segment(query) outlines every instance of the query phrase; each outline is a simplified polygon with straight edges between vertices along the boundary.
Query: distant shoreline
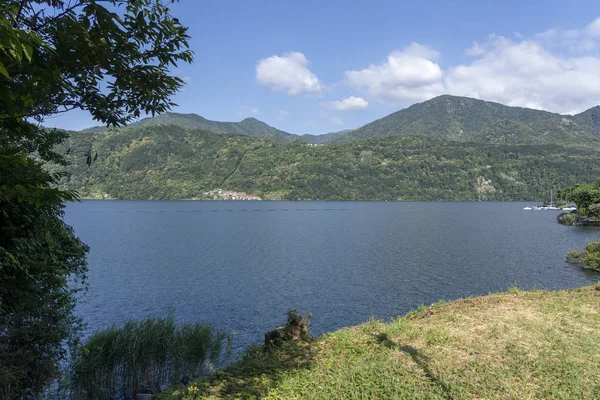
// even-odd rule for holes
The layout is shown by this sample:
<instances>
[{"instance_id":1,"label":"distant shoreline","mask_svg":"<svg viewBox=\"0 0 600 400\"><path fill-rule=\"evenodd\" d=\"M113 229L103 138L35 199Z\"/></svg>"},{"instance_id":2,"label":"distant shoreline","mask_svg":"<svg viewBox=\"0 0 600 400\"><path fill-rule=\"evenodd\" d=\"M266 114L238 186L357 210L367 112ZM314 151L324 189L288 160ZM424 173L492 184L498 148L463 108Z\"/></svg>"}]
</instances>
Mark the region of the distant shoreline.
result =
<instances>
[{"instance_id":1,"label":"distant shoreline","mask_svg":"<svg viewBox=\"0 0 600 400\"><path fill-rule=\"evenodd\" d=\"M475 200L321 200L317 199L295 200L288 200L284 199L274 200L239 200L217 199L133 199L116 199L110 198L104 199L96 197L83 197L78 200L93 201L152 201L156 202L163 201L189 201L212 202L238 202L242 203L247 202L351 202L355 203L362 202L401 203L439 203L443 202L448 203L537 203L543 202L540 200L534 200L530 201L526 200L508 200L504 201L488 200L483 201Z\"/></svg>"}]
</instances>

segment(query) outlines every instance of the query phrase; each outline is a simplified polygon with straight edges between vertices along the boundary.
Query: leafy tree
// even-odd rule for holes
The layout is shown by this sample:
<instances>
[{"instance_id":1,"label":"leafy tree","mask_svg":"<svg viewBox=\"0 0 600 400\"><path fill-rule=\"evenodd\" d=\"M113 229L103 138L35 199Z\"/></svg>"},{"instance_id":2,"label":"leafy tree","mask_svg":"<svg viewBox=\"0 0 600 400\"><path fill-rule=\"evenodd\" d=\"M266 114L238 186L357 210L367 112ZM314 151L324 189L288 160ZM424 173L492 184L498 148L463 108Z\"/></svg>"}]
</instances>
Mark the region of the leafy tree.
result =
<instances>
[{"instance_id":1,"label":"leafy tree","mask_svg":"<svg viewBox=\"0 0 600 400\"><path fill-rule=\"evenodd\" d=\"M57 374L57 363L65 354L64 341L74 342L77 337L79 322L73 315L75 293L80 289L86 273L85 255L88 249L74 235L71 228L62 221L62 204L54 198L68 195L50 187L56 178L47 173L32 158L19 158L20 163L15 166L0 165L0 185L10 185L17 190L17 199L24 195L23 202L0 200L0 328L0 398L7 399L32 397L42 389L45 384ZM44 205L38 206L24 199L35 190L43 194L37 201L44 201Z\"/></svg>"},{"instance_id":2,"label":"leafy tree","mask_svg":"<svg viewBox=\"0 0 600 400\"><path fill-rule=\"evenodd\" d=\"M0 73L5 95L0 100L0 120L12 120L32 117L42 121L45 116L78 108L88 110L94 118L110 125L122 125L143 112L153 114L167 111L173 104L169 99L183 84L183 80L170 74L168 69L179 61L192 62L192 53L187 48L187 29L171 16L168 7L156 0L7 0L0 7Z\"/></svg>"},{"instance_id":3,"label":"leafy tree","mask_svg":"<svg viewBox=\"0 0 600 400\"><path fill-rule=\"evenodd\" d=\"M589 211L590 207L595 204L600 202L600 187L595 185L587 184L582 184L574 187L565 189L565 193L568 200L575 202L580 213L584 214Z\"/></svg>"},{"instance_id":4,"label":"leafy tree","mask_svg":"<svg viewBox=\"0 0 600 400\"><path fill-rule=\"evenodd\" d=\"M76 292L83 286L74 284L85 280L85 247L62 220L63 201L76 199L76 192L55 189L61 175L45 172L43 163L66 165L65 157L52 149L67 138L64 132L43 129L31 122L42 123L47 116L77 108L89 111L94 118L107 125L122 125L145 113L154 114L166 111L174 104L169 99L184 82L168 70L179 62L191 62L192 54L188 47L187 29L171 16L168 3L156 0L3 0L0 4L0 103L0 398L33 398L57 374L59 362L64 355L64 342L76 340L79 322L73 314Z\"/></svg>"}]
</instances>

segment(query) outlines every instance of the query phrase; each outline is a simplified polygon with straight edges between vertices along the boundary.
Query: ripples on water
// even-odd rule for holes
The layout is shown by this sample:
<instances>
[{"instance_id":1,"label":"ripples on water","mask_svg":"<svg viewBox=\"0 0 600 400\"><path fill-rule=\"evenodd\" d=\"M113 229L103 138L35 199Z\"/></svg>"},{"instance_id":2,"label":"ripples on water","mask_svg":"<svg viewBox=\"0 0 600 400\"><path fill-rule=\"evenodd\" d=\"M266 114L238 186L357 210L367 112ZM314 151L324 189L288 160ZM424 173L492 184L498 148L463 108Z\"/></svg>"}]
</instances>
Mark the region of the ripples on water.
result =
<instances>
[{"instance_id":1,"label":"ripples on water","mask_svg":"<svg viewBox=\"0 0 600 400\"><path fill-rule=\"evenodd\" d=\"M318 202L84 201L68 205L65 219L89 246L89 290L76 310L88 322L88 333L124 319L166 315L172 310L180 321L205 321L236 332L235 351L262 340L264 332L282 324L289 309L313 313L312 332L316 334L363 322L372 316L387 320L403 314L421 304L485 294L517 285L521 288L569 288L594 283L600 276L565 263L564 254L598 237L598 231L557 225L555 212L522 211L523 203L416 203L374 202Z\"/></svg>"}]
</instances>

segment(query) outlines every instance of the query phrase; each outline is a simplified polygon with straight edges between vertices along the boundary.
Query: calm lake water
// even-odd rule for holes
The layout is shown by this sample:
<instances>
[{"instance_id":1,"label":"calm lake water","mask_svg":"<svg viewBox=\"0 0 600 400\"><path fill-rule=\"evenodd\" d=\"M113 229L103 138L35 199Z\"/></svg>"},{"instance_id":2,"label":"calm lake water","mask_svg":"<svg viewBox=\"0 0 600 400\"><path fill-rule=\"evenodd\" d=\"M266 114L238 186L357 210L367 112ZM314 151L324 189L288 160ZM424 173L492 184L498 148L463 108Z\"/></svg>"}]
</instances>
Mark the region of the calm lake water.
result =
<instances>
[{"instance_id":1,"label":"calm lake water","mask_svg":"<svg viewBox=\"0 0 600 400\"><path fill-rule=\"evenodd\" d=\"M575 287L590 284L600 279L600 275L565 263L564 256L569 250L583 247L590 240L600 240L600 231L562 226L556 223L556 211L522 211L526 203L293 202L114 201L84 201L68 205L65 218L82 240L89 245L89 290L76 310L88 324L88 333L125 319L174 314L179 321L202 321L237 332L233 348L237 351L262 340L265 332L283 324L287 310L296 309L302 313L313 312L312 332L316 334L367 321L372 315L387 321L423 304L505 290L514 285L524 289L543 288L554 289Z\"/></svg>"}]
</instances>

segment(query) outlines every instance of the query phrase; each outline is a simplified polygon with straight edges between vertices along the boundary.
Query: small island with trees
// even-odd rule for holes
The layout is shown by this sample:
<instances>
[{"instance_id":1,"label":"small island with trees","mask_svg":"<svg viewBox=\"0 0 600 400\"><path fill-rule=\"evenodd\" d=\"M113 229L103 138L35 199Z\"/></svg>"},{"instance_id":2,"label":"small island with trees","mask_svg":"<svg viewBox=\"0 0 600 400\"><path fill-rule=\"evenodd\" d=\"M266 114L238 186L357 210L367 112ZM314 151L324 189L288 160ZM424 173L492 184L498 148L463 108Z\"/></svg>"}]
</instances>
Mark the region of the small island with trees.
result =
<instances>
[{"instance_id":1,"label":"small island with trees","mask_svg":"<svg viewBox=\"0 0 600 400\"><path fill-rule=\"evenodd\" d=\"M571 212L563 213L558 216L558 222L565 225L574 226L583 226L600 227L600 178L593 184L581 184L565 188L559 192L559 196L567 200L576 204L577 209ZM567 261L574 264L580 264L586 269L600 271L600 241L593 241L588 244L584 250L576 250L569 252L566 256Z\"/></svg>"},{"instance_id":2,"label":"small island with trees","mask_svg":"<svg viewBox=\"0 0 600 400\"><path fill-rule=\"evenodd\" d=\"M577 208L575 211L560 214L558 217L558 222L565 225L582 226L600 226L600 179L593 184L580 184L568 187L559 192L559 197L575 204Z\"/></svg>"}]
</instances>

